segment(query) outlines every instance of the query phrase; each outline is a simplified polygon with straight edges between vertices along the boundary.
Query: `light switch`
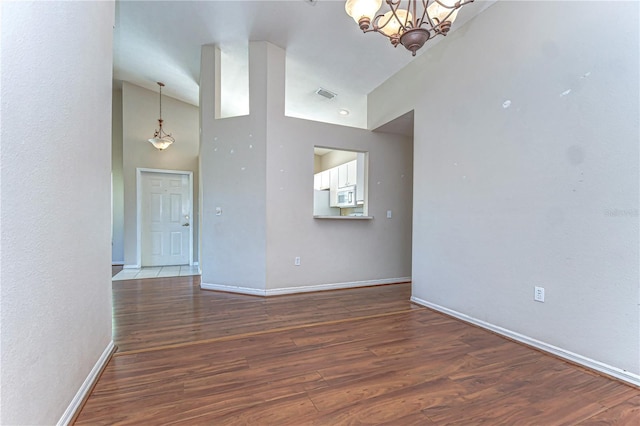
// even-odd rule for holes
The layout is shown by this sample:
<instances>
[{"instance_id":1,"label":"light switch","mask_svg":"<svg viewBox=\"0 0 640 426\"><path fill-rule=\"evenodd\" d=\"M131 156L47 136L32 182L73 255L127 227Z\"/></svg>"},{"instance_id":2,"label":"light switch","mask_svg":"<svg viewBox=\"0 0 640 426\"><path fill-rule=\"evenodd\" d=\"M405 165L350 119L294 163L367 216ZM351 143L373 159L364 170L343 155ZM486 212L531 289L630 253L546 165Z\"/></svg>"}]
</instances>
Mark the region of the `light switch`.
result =
<instances>
[{"instance_id":1,"label":"light switch","mask_svg":"<svg viewBox=\"0 0 640 426\"><path fill-rule=\"evenodd\" d=\"M392 218L392 210L387 210L387 217L388 219Z\"/></svg>"},{"instance_id":2,"label":"light switch","mask_svg":"<svg viewBox=\"0 0 640 426\"><path fill-rule=\"evenodd\" d=\"M216 207L215 213L217 217L218 216L222 215L222 208L220 207Z\"/></svg>"}]
</instances>

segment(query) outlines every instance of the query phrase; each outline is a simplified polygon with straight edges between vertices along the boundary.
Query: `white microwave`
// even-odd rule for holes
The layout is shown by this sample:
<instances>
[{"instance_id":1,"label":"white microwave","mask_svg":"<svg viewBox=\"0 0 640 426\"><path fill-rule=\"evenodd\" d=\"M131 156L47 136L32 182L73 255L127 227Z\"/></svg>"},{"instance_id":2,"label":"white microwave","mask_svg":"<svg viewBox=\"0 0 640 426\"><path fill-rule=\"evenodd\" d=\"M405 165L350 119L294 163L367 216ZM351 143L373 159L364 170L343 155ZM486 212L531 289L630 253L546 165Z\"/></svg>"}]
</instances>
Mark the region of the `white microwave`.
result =
<instances>
[{"instance_id":1,"label":"white microwave","mask_svg":"<svg viewBox=\"0 0 640 426\"><path fill-rule=\"evenodd\" d=\"M337 201L336 206L342 208L356 207L357 204L356 199L356 187L354 186L347 187L341 188L337 190Z\"/></svg>"}]
</instances>

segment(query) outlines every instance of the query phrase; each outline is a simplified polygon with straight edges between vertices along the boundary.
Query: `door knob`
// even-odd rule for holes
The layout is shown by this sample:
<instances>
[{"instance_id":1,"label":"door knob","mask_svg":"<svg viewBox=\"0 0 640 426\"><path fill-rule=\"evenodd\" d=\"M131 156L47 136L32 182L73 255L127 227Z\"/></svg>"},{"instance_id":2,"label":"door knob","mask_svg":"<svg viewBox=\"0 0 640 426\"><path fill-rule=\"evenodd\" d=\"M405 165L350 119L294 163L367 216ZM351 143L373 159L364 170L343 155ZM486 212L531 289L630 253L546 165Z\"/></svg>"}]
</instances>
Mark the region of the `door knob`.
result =
<instances>
[{"instance_id":1,"label":"door knob","mask_svg":"<svg viewBox=\"0 0 640 426\"><path fill-rule=\"evenodd\" d=\"M189 225L189 223L185 223L181 225L184 227L188 227Z\"/></svg>"}]
</instances>

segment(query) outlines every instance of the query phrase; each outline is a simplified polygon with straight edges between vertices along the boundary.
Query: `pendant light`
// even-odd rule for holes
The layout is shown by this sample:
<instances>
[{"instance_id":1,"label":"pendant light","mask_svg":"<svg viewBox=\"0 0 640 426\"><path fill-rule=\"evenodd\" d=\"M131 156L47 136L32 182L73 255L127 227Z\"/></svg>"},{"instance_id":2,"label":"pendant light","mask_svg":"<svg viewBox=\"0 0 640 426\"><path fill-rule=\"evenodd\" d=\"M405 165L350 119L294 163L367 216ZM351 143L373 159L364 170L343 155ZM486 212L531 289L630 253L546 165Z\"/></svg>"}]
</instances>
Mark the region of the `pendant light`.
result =
<instances>
[{"instance_id":1,"label":"pendant light","mask_svg":"<svg viewBox=\"0 0 640 426\"><path fill-rule=\"evenodd\" d=\"M169 147L176 140L169 134L165 133L163 128L162 109L162 89L165 85L161 82L157 82L159 87L160 99L159 106L160 104L160 117L158 120L159 125L159 129L155 131L153 138L147 140L159 151L162 151Z\"/></svg>"}]
</instances>

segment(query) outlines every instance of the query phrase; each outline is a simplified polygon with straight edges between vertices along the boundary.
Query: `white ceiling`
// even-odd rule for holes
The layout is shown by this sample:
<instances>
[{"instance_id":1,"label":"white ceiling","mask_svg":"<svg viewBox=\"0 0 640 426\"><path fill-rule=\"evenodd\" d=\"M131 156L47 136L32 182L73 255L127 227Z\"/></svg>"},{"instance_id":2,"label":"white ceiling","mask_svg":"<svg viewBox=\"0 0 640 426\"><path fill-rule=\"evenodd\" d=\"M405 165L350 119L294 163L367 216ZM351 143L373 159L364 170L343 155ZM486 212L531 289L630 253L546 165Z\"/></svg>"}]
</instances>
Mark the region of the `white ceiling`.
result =
<instances>
[{"instance_id":1,"label":"white ceiling","mask_svg":"<svg viewBox=\"0 0 640 426\"><path fill-rule=\"evenodd\" d=\"M127 81L156 92L158 80L167 84L162 93L198 106L199 91L200 47L206 44L217 45L227 55L245 51L248 41L268 41L287 50L287 72L286 99L288 115L357 127L366 127L366 95L412 60L411 53L400 46L394 49L386 38L374 33L362 34L357 25L344 11L344 0L315 0L312 5L307 0L209 1L137 1L121 0L116 3L116 25L114 31L114 79ZM496 1L494 0L478 0L462 8L454 25L454 30ZM314 93L320 86L339 95L330 101ZM439 39L433 39L419 51L419 55ZM351 112L347 117L337 114L344 108Z\"/></svg>"}]
</instances>

